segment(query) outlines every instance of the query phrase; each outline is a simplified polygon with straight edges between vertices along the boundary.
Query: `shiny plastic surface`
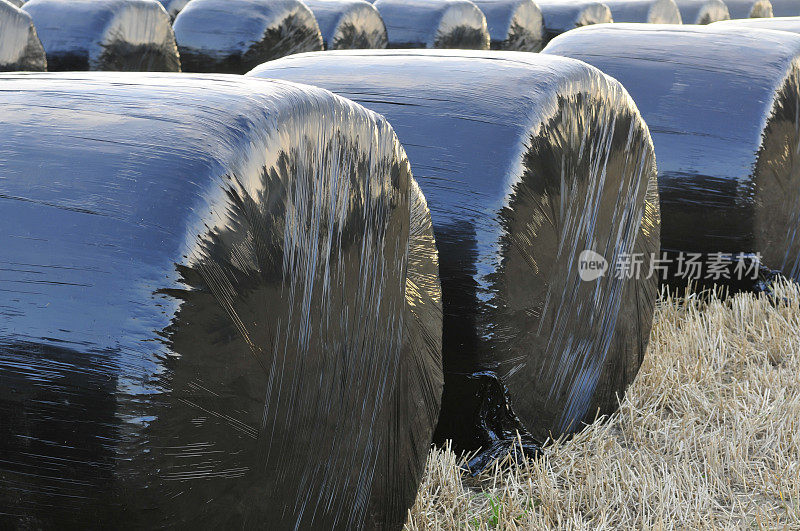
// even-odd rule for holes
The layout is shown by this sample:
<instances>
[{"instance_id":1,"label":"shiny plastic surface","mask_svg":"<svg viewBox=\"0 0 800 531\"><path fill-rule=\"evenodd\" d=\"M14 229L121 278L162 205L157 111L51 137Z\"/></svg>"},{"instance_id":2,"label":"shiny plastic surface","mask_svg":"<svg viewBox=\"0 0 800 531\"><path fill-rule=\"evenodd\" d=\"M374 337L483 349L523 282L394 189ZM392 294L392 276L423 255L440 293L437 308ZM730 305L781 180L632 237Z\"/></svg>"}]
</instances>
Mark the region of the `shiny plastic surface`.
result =
<instances>
[{"instance_id":1,"label":"shiny plastic surface","mask_svg":"<svg viewBox=\"0 0 800 531\"><path fill-rule=\"evenodd\" d=\"M154 0L30 0L21 8L31 15L38 34L46 52L49 71L74 71L89 70L180 72L180 62L169 17L161 4Z\"/></svg>"},{"instance_id":2,"label":"shiny plastic surface","mask_svg":"<svg viewBox=\"0 0 800 531\"><path fill-rule=\"evenodd\" d=\"M789 17L800 16L800 0L771 0L772 8L774 17Z\"/></svg>"},{"instance_id":3,"label":"shiny plastic surface","mask_svg":"<svg viewBox=\"0 0 800 531\"><path fill-rule=\"evenodd\" d=\"M543 18L540 9L533 0L477 0L473 1L485 15L491 39L491 50L501 50L539 52L543 46L544 32Z\"/></svg>"},{"instance_id":4,"label":"shiny plastic surface","mask_svg":"<svg viewBox=\"0 0 800 531\"><path fill-rule=\"evenodd\" d=\"M188 4L189 0L158 0L162 4L172 20L174 20L179 12Z\"/></svg>"},{"instance_id":5,"label":"shiny plastic surface","mask_svg":"<svg viewBox=\"0 0 800 531\"><path fill-rule=\"evenodd\" d=\"M651 129L657 153L662 211L662 246L667 250L706 253L761 253L764 265L796 279L800 278L800 163L796 149L800 142L800 66L800 37L789 33L733 27L720 24L707 27L618 25L613 28L586 28L554 40L544 52L584 60L619 80L630 92Z\"/></svg>"},{"instance_id":6,"label":"shiny plastic surface","mask_svg":"<svg viewBox=\"0 0 800 531\"><path fill-rule=\"evenodd\" d=\"M567 2L559 0L546 0L537 2L542 13L545 29L545 42L549 42L553 38L569 30L588 25L613 22L613 17L611 11L606 4L590 0L579 0Z\"/></svg>"},{"instance_id":7,"label":"shiny plastic surface","mask_svg":"<svg viewBox=\"0 0 800 531\"><path fill-rule=\"evenodd\" d=\"M45 528L221 529L236 528L399 528L413 500L429 448L441 396L441 299L429 213L394 134L384 118L320 89L233 76L44 74L0 76L3 142L0 163L0 314L0 527Z\"/></svg>"},{"instance_id":8,"label":"shiny plastic surface","mask_svg":"<svg viewBox=\"0 0 800 531\"><path fill-rule=\"evenodd\" d=\"M773 9L770 0L723 0L728 8L730 17L732 19L760 18L773 17Z\"/></svg>"},{"instance_id":9,"label":"shiny plastic surface","mask_svg":"<svg viewBox=\"0 0 800 531\"><path fill-rule=\"evenodd\" d=\"M657 252L659 224L655 162L650 136L633 103L620 84L583 63L521 52L426 51L331 52L293 56L259 66L251 75L315 84L348 97L387 117L407 151L416 178L430 205L439 254L444 306L444 338L445 390L437 440L453 437L459 449L492 443L481 439L482 407L473 408L468 379L479 384L488 371L499 375L507 389L513 411L535 438L580 429L582 420L592 421L598 409L605 413L616 409L617 399L638 371L649 333L657 284L655 279L620 279L609 275L587 283L578 277L579 256L586 248L607 254L609 262L620 252Z\"/></svg>"},{"instance_id":10,"label":"shiny plastic surface","mask_svg":"<svg viewBox=\"0 0 800 531\"><path fill-rule=\"evenodd\" d=\"M380 14L374 6L365 0L304 0L305 5L310 8L317 20L326 50L345 49L373 49L386 48L388 43L386 28Z\"/></svg>"},{"instance_id":11,"label":"shiny plastic surface","mask_svg":"<svg viewBox=\"0 0 800 531\"><path fill-rule=\"evenodd\" d=\"M728 8L722 0L675 0L680 10L683 24L707 25L713 22L724 20L731 18Z\"/></svg>"},{"instance_id":12,"label":"shiny plastic surface","mask_svg":"<svg viewBox=\"0 0 800 531\"><path fill-rule=\"evenodd\" d=\"M4 0L0 0L0 71L46 71L46 59L44 49L39 39L30 16L14 5Z\"/></svg>"},{"instance_id":13,"label":"shiny plastic surface","mask_svg":"<svg viewBox=\"0 0 800 531\"><path fill-rule=\"evenodd\" d=\"M312 12L299 0L272 0L268 2L261 0L192 0L175 19L174 26L175 35L184 71L191 72L243 74L263 62L299 52L322 50L323 44L319 28Z\"/></svg>"},{"instance_id":14,"label":"shiny plastic surface","mask_svg":"<svg viewBox=\"0 0 800 531\"><path fill-rule=\"evenodd\" d=\"M681 15L675 0L603 0L603 3L607 5L611 11L614 22L646 23L659 24L681 24L682 20Z\"/></svg>"},{"instance_id":15,"label":"shiny plastic surface","mask_svg":"<svg viewBox=\"0 0 800 531\"><path fill-rule=\"evenodd\" d=\"M25 2L24 0L8 0L11 4L17 7L21 7Z\"/></svg>"},{"instance_id":16,"label":"shiny plastic surface","mask_svg":"<svg viewBox=\"0 0 800 531\"><path fill-rule=\"evenodd\" d=\"M740 19L716 22L711 26L715 28L724 28L747 27L759 29L784 31L794 33L800 33L800 16L796 17L780 17L757 19Z\"/></svg>"},{"instance_id":17,"label":"shiny plastic surface","mask_svg":"<svg viewBox=\"0 0 800 531\"><path fill-rule=\"evenodd\" d=\"M373 4L378 10L386 26L390 48L450 48L488 50L490 46L490 37L485 17L478 7L468 0L377 0Z\"/></svg>"}]
</instances>

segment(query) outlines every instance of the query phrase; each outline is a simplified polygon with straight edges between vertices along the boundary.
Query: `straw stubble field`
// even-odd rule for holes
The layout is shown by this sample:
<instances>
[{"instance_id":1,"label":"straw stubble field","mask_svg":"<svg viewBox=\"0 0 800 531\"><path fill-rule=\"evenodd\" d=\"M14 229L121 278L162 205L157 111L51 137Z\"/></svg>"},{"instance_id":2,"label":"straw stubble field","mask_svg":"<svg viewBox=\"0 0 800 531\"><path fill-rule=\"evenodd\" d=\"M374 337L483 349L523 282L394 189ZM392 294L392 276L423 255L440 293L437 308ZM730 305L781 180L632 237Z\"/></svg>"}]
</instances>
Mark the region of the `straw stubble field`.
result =
<instances>
[{"instance_id":1,"label":"straw stubble field","mask_svg":"<svg viewBox=\"0 0 800 531\"><path fill-rule=\"evenodd\" d=\"M549 441L542 459L530 460L508 457L473 479L458 472L461 460L450 451L433 450L429 457L426 476L405 528L409 530L446 529L743 529L800 529L800 290L797 285L780 284L771 296L742 294L726 299L664 296L658 306L648 353L639 375L622 402L619 413L597 421L569 440Z\"/></svg>"}]
</instances>

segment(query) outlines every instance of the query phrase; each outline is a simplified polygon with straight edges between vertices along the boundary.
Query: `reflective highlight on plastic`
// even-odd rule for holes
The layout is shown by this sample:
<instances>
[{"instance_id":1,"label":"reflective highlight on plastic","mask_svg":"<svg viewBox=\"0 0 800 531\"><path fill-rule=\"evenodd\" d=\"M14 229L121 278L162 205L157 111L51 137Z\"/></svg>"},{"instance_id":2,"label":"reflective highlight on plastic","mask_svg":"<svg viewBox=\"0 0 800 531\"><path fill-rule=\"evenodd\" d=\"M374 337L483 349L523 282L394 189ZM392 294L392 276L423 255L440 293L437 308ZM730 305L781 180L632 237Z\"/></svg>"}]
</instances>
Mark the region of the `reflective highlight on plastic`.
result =
<instances>
[{"instance_id":1,"label":"reflective highlight on plastic","mask_svg":"<svg viewBox=\"0 0 800 531\"><path fill-rule=\"evenodd\" d=\"M39 39L30 16L5 0L0 0L0 71L46 71L46 58L44 49Z\"/></svg>"},{"instance_id":2,"label":"reflective highlight on plastic","mask_svg":"<svg viewBox=\"0 0 800 531\"><path fill-rule=\"evenodd\" d=\"M326 50L345 49L378 49L387 47L388 41L386 29L381 16L371 3L362 0L304 0L305 4L310 8L317 20Z\"/></svg>"},{"instance_id":3,"label":"reflective highlight on plastic","mask_svg":"<svg viewBox=\"0 0 800 531\"><path fill-rule=\"evenodd\" d=\"M485 15L491 39L491 50L501 50L539 52L543 46L544 32L543 18L540 9L533 0L477 0L473 1Z\"/></svg>"}]
</instances>

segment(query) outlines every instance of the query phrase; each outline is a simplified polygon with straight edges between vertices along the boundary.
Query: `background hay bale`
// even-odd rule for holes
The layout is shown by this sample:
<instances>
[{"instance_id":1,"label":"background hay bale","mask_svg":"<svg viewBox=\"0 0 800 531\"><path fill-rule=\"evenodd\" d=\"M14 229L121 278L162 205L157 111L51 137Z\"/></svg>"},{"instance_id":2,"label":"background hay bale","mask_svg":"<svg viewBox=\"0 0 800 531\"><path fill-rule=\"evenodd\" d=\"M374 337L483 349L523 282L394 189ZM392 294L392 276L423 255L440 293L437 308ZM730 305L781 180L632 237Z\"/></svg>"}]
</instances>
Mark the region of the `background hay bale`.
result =
<instances>
[{"instance_id":1,"label":"background hay bale","mask_svg":"<svg viewBox=\"0 0 800 531\"><path fill-rule=\"evenodd\" d=\"M430 217L395 136L384 118L320 89L234 76L54 75L1 76L4 143L0 186L2 328L0 335L0 507L15 526L39 528L64 527L227 527L267 521L271 527L400 527L414 498L437 417L441 391L441 300Z\"/></svg>"},{"instance_id":2,"label":"background hay bale","mask_svg":"<svg viewBox=\"0 0 800 531\"><path fill-rule=\"evenodd\" d=\"M730 18L735 19L758 18L773 17L773 8L770 0L724 0L729 12Z\"/></svg>"},{"instance_id":3,"label":"background hay bale","mask_svg":"<svg viewBox=\"0 0 800 531\"><path fill-rule=\"evenodd\" d=\"M743 28L746 27L765 30L769 30L786 31L792 33L800 33L800 17L776 17L772 18L740 19L716 22L711 26L715 28L719 27L722 28L727 27L732 28L739 27Z\"/></svg>"},{"instance_id":4,"label":"background hay bale","mask_svg":"<svg viewBox=\"0 0 800 531\"><path fill-rule=\"evenodd\" d=\"M482 396L497 374L507 389L513 411L529 432L541 441L551 433L575 431L601 411L614 411L618 398L635 375L644 354L658 279L605 277L586 283L577 272L583 250L593 249L615 263L618 253L657 252L659 224L654 156L647 129L627 94L618 82L581 63L519 52L426 51L331 52L299 55L264 64L249 75L316 84L357 101L387 117L396 130L430 206L439 254L443 295L445 388L437 440L452 438L459 448L485 448L499 437ZM502 410L503 388L500 384L499 402L490 402Z\"/></svg>"},{"instance_id":5,"label":"background hay bale","mask_svg":"<svg viewBox=\"0 0 800 531\"><path fill-rule=\"evenodd\" d=\"M184 72L211 72L243 74L259 64L287 55L308 51L322 50L323 44L318 25L311 11L299 0L277 0L266 2L259 0L193 0L177 16L174 23L175 36L180 53Z\"/></svg>"},{"instance_id":6,"label":"background hay bale","mask_svg":"<svg viewBox=\"0 0 800 531\"><path fill-rule=\"evenodd\" d=\"M325 49L363 49L386 48L388 43L386 28L378 11L370 3L363 0L305 0L304 3L311 9L319 25Z\"/></svg>"},{"instance_id":7,"label":"background hay bale","mask_svg":"<svg viewBox=\"0 0 800 531\"><path fill-rule=\"evenodd\" d=\"M467 0L378 0L373 4L378 10L386 26L389 41L388 48L447 48L488 50L490 46L490 37L485 17L475 4Z\"/></svg>"},{"instance_id":8,"label":"background hay bale","mask_svg":"<svg viewBox=\"0 0 800 531\"><path fill-rule=\"evenodd\" d=\"M646 23L661 24L681 24L682 22L680 11L674 0L604 0L604 3L608 6L611 11L614 22Z\"/></svg>"},{"instance_id":9,"label":"background hay bale","mask_svg":"<svg viewBox=\"0 0 800 531\"><path fill-rule=\"evenodd\" d=\"M174 20L179 12L188 4L189 0L158 0L162 4L172 20Z\"/></svg>"},{"instance_id":10,"label":"background hay bale","mask_svg":"<svg viewBox=\"0 0 800 531\"><path fill-rule=\"evenodd\" d=\"M22 7L31 16L46 53L48 71L100 70L125 71L158 71L175 72L180 71L180 62L169 17L161 5L154 0L31 0Z\"/></svg>"},{"instance_id":11,"label":"background hay bale","mask_svg":"<svg viewBox=\"0 0 800 531\"><path fill-rule=\"evenodd\" d=\"M545 0L536 2L542 12L545 29L545 42L549 42L553 38L572 29L588 25L614 22L610 9L604 3L588 0L579 0L569 3L558 0Z\"/></svg>"},{"instance_id":12,"label":"background hay bale","mask_svg":"<svg viewBox=\"0 0 800 531\"><path fill-rule=\"evenodd\" d=\"M42 71L46 70L47 63L44 49L39 39L30 15L5 0L0 0L0 71Z\"/></svg>"},{"instance_id":13,"label":"background hay bale","mask_svg":"<svg viewBox=\"0 0 800 531\"><path fill-rule=\"evenodd\" d=\"M537 52L543 47L544 29L542 15L540 10L533 0L478 0L474 2L485 15L491 39L491 50L502 50Z\"/></svg>"},{"instance_id":14,"label":"background hay bale","mask_svg":"<svg viewBox=\"0 0 800 531\"><path fill-rule=\"evenodd\" d=\"M674 0L679 7L683 24L688 24L705 25L714 22L731 18L728 8L722 0Z\"/></svg>"}]
</instances>

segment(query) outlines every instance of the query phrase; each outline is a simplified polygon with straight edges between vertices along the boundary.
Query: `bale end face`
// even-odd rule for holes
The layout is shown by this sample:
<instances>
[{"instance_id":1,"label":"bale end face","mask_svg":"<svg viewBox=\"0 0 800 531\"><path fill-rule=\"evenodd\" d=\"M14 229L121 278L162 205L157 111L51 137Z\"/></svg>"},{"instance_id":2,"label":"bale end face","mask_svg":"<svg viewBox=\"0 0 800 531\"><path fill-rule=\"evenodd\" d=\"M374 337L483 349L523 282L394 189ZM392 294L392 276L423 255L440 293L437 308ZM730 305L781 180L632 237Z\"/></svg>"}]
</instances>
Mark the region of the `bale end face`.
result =
<instances>
[{"instance_id":1,"label":"bale end face","mask_svg":"<svg viewBox=\"0 0 800 531\"><path fill-rule=\"evenodd\" d=\"M479 0L474 2L485 15L488 29L491 37L491 50L497 50L538 52L543 47L544 29L542 15L540 10L533 0Z\"/></svg>"},{"instance_id":2,"label":"bale end face","mask_svg":"<svg viewBox=\"0 0 800 531\"><path fill-rule=\"evenodd\" d=\"M350 49L381 49L387 47L388 39L385 26L379 13L372 4L363 0L308 0L304 2L313 13L320 28L325 50Z\"/></svg>"},{"instance_id":3,"label":"bale end face","mask_svg":"<svg viewBox=\"0 0 800 531\"><path fill-rule=\"evenodd\" d=\"M489 50L491 40L484 15L476 5L467 0L377 0L374 4L384 21L387 31L389 48L444 48Z\"/></svg>"},{"instance_id":4,"label":"bale end face","mask_svg":"<svg viewBox=\"0 0 800 531\"><path fill-rule=\"evenodd\" d=\"M0 5L0 71L45 71L47 66L45 52L37 34L30 15L4 0Z\"/></svg>"}]
</instances>

